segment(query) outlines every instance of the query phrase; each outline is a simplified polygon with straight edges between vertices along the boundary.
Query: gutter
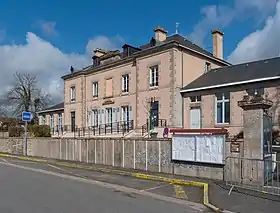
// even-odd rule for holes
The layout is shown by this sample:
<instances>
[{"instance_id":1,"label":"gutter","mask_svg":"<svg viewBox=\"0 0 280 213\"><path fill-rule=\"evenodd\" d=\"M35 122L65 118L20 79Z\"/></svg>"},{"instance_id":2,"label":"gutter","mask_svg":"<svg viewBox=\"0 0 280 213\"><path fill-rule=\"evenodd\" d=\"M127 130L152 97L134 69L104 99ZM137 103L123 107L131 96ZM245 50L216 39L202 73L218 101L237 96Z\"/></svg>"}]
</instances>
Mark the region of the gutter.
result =
<instances>
[{"instance_id":1,"label":"gutter","mask_svg":"<svg viewBox=\"0 0 280 213\"><path fill-rule=\"evenodd\" d=\"M264 81L275 80L280 79L280 76L273 76L275 77L270 77L255 79L243 81L228 83L221 84L217 85L208 86L195 88L185 89L181 90L180 93L185 93L198 91L205 90L214 89L224 87L240 85L245 84L259 82Z\"/></svg>"},{"instance_id":2,"label":"gutter","mask_svg":"<svg viewBox=\"0 0 280 213\"><path fill-rule=\"evenodd\" d=\"M130 57L119 60L114 63L110 64L107 64L91 69L91 71L89 67L92 65L87 66L88 69L89 68L89 70L85 70L86 68L83 68L82 70L72 73L74 74L70 74L60 77L64 80L84 74L88 74L94 72L100 71L107 68L113 67L119 64L121 64L127 60L128 61L135 60L135 57L140 56L150 50L155 49L159 47L167 46L168 45L173 44L178 47L180 47L189 51L205 57L219 62L225 65L231 65L231 64L225 61L215 57L212 57L210 56L194 50L178 43L177 41L172 40L165 43L164 43L151 47L145 49L132 54Z\"/></svg>"},{"instance_id":3,"label":"gutter","mask_svg":"<svg viewBox=\"0 0 280 213\"><path fill-rule=\"evenodd\" d=\"M48 110L44 110L37 112L38 114L42 113L53 112L64 110L64 108L58 108L56 109Z\"/></svg>"}]
</instances>

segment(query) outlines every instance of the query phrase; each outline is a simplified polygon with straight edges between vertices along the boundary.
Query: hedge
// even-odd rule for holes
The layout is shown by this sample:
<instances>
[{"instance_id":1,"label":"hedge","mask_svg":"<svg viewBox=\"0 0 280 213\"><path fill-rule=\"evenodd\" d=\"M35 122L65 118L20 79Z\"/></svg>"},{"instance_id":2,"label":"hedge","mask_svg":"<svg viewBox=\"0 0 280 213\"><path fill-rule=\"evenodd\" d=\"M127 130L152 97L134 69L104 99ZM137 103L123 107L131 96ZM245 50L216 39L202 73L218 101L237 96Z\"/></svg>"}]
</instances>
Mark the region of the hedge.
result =
<instances>
[{"instance_id":1,"label":"hedge","mask_svg":"<svg viewBox=\"0 0 280 213\"><path fill-rule=\"evenodd\" d=\"M20 126L9 126L8 129L9 137L18 137L22 136L24 132L24 128Z\"/></svg>"},{"instance_id":2,"label":"hedge","mask_svg":"<svg viewBox=\"0 0 280 213\"><path fill-rule=\"evenodd\" d=\"M51 130L49 125L41 125L35 124L33 125L29 125L28 127L28 131L30 135L30 136L37 137L51 137Z\"/></svg>"}]
</instances>

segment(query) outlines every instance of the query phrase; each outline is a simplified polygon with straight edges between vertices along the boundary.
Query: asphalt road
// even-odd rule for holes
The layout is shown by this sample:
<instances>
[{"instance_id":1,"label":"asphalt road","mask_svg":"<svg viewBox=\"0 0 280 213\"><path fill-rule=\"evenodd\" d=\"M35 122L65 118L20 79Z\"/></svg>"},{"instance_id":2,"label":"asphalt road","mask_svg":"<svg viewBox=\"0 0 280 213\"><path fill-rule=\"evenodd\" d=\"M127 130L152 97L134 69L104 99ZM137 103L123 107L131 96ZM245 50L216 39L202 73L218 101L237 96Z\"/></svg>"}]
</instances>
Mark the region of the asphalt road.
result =
<instances>
[{"instance_id":1,"label":"asphalt road","mask_svg":"<svg viewBox=\"0 0 280 213\"><path fill-rule=\"evenodd\" d=\"M166 213L192 213L199 212L198 210L186 205L182 205L162 200L157 198L145 196L140 194L125 192L113 188L103 187L97 184L67 178L45 173L39 171L32 171L21 168L17 168L2 162L0 165L0 190L1 194L0 201L0 212L11 213L29 213L33 212L44 213L77 213L81 212L86 213L144 213Z\"/></svg>"}]
</instances>

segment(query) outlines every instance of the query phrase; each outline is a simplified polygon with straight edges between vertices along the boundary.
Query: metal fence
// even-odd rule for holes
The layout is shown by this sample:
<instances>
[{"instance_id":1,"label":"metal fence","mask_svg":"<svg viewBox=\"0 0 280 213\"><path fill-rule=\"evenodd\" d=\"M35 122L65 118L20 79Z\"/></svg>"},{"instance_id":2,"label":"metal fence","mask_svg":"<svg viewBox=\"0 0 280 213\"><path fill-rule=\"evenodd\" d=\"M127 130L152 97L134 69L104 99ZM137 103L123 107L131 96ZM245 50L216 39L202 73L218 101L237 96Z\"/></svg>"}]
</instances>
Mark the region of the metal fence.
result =
<instances>
[{"instance_id":1,"label":"metal fence","mask_svg":"<svg viewBox=\"0 0 280 213\"><path fill-rule=\"evenodd\" d=\"M280 196L280 161L273 160L272 155L266 157L262 160L258 159L254 159L234 157L230 157L226 158L225 162L224 177L227 185L232 186L231 191L235 187L239 187L257 191Z\"/></svg>"}]
</instances>

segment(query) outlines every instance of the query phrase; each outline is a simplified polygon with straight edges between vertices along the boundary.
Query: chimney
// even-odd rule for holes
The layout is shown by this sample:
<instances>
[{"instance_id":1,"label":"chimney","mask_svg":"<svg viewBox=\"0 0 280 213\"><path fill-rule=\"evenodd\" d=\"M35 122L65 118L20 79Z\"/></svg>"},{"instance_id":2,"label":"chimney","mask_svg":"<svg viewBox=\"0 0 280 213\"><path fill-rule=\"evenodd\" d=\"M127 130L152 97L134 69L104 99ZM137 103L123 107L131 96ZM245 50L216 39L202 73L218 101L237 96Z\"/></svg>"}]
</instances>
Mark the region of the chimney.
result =
<instances>
[{"instance_id":1,"label":"chimney","mask_svg":"<svg viewBox=\"0 0 280 213\"><path fill-rule=\"evenodd\" d=\"M108 52L99 48L97 48L94 50L95 56L100 57L106 54Z\"/></svg>"},{"instance_id":2,"label":"chimney","mask_svg":"<svg viewBox=\"0 0 280 213\"><path fill-rule=\"evenodd\" d=\"M212 29L211 35L212 33L212 39L213 51L213 55L218 58L221 59L223 59L223 37L224 33L217 29L213 30Z\"/></svg>"},{"instance_id":3,"label":"chimney","mask_svg":"<svg viewBox=\"0 0 280 213\"><path fill-rule=\"evenodd\" d=\"M162 42L166 40L167 36L167 31L162 28L159 26L157 26L154 30L155 34L154 35L155 40L158 41Z\"/></svg>"}]
</instances>

